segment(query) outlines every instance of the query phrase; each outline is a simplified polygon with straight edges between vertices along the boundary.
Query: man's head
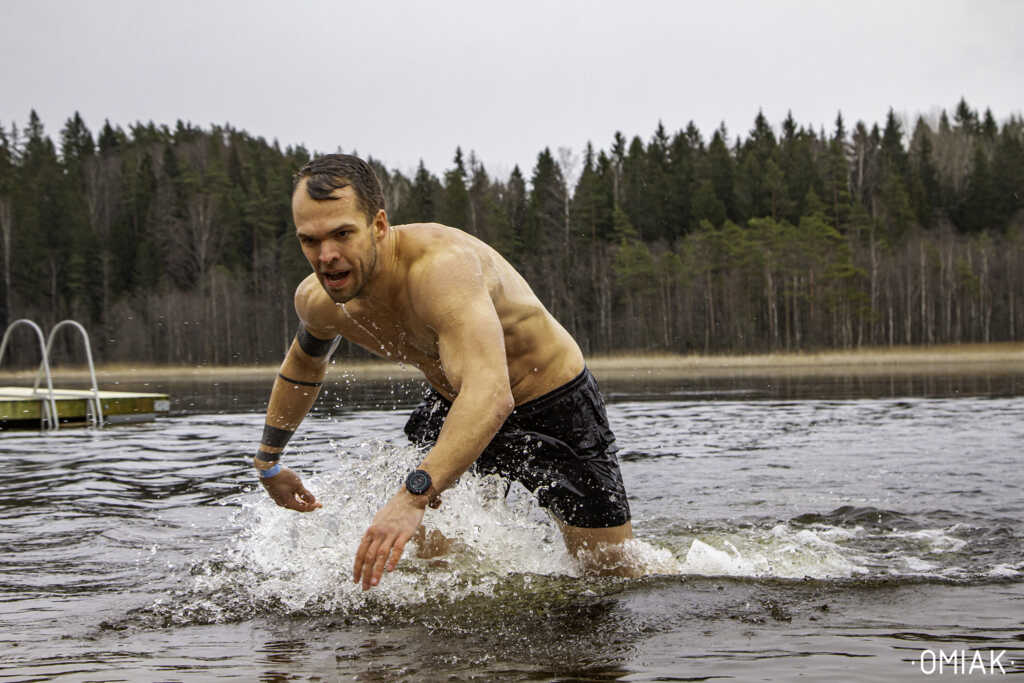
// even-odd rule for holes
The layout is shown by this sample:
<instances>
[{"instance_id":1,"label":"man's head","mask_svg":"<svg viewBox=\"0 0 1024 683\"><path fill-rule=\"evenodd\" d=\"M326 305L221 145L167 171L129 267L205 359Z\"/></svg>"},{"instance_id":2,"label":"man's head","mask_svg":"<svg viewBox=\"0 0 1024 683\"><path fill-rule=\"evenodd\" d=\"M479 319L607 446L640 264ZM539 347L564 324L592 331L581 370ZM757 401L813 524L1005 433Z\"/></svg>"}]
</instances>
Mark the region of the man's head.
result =
<instances>
[{"instance_id":1,"label":"man's head","mask_svg":"<svg viewBox=\"0 0 1024 683\"><path fill-rule=\"evenodd\" d=\"M366 163L354 156L337 154L317 158L308 163L296 174L292 197L292 210L297 234L302 250L324 289L335 302L342 303L360 295L375 273L377 262L377 245L387 234L388 226L380 184L376 176Z\"/></svg>"},{"instance_id":2,"label":"man's head","mask_svg":"<svg viewBox=\"0 0 1024 683\"><path fill-rule=\"evenodd\" d=\"M302 167L294 176L293 194L304 182L305 191L312 200L329 201L336 198L332 194L335 190L348 186L353 188L360 208L366 215L368 223L372 223L378 211L385 209L384 197L380 182L372 168L361 159L353 155L341 154L330 154L314 158Z\"/></svg>"}]
</instances>

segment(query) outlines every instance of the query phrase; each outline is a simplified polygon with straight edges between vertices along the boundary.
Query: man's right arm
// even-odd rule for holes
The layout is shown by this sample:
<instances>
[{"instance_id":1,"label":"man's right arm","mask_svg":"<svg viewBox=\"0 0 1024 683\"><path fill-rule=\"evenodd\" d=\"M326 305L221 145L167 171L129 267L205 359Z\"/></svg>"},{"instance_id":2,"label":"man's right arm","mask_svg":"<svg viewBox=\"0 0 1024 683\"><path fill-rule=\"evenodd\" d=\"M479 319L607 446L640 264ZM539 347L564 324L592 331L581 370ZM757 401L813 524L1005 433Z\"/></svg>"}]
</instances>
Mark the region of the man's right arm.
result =
<instances>
[{"instance_id":1,"label":"man's right arm","mask_svg":"<svg viewBox=\"0 0 1024 683\"><path fill-rule=\"evenodd\" d=\"M286 355L272 388L267 411L264 436L259 448L259 454L274 456L259 459L267 462L276 461L286 442L308 413L316 399L326 372L326 355L319 358L310 356L300 348L298 335ZM300 330L300 336L305 330Z\"/></svg>"},{"instance_id":2,"label":"man's right arm","mask_svg":"<svg viewBox=\"0 0 1024 683\"><path fill-rule=\"evenodd\" d=\"M320 507L312 493L305 489L298 475L279 464L280 455L288 441L311 408L319 392L334 345L333 341L314 336L302 325L285 358L273 386L269 402L263 436L253 463L260 472L260 481L277 504L294 510L306 512Z\"/></svg>"}]
</instances>

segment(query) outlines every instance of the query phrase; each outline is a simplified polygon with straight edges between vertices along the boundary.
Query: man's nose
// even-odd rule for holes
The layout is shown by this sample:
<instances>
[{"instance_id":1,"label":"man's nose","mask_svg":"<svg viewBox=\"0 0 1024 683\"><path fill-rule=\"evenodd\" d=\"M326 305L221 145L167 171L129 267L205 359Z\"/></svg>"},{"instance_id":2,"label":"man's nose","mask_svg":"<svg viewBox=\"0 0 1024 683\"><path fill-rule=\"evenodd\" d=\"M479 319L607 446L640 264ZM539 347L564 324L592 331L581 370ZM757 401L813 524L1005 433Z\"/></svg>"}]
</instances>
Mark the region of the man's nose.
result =
<instances>
[{"instance_id":1,"label":"man's nose","mask_svg":"<svg viewBox=\"0 0 1024 683\"><path fill-rule=\"evenodd\" d=\"M321 243L319 253L319 261L324 264L327 264L335 260L339 257L339 253L336 247L329 242Z\"/></svg>"}]
</instances>

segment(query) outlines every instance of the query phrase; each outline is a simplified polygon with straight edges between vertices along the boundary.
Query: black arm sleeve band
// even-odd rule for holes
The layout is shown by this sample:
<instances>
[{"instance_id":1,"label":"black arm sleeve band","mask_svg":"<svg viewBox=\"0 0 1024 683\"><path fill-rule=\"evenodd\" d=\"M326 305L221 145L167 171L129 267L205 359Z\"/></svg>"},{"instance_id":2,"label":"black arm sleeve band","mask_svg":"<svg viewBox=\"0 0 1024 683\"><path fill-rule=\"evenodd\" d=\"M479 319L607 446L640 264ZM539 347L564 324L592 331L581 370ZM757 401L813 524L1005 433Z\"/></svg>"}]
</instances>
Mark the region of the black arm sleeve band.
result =
<instances>
[{"instance_id":1,"label":"black arm sleeve band","mask_svg":"<svg viewBox=\"0 0 1024 683\"><path fill-rule=\"evenodd\" d=\"M261 444L273 448L283 448L294 433L294 430L287 430L274 427L265 423Z\"/></svg>"},{"instance_id":2,"label":"black arm sleeve band","mask_svg":"<svg viewBox=\"0 0 1024 683\"><path fill-rule=\"evenodd\" d=\"M315 337L308 332L304 325L300 325L297 335L297 339L300 347L309 357L318 358L327 355L332 351L337 339L325 340Z\"/></svg>"},{"instance_id":3,"label":"black arm sleeve band","mask_svg":"<svg viewBox=\"0 0 1024 683\"><path fill-rule=\"evenodd\" d=\"M255 457L264 462L273 463L277 463L280 459L280 453L268 453L258 449Z\"/></svg>"},{"instance_id":4,"label":"black arm sleeve band","mask_svg":"<svg viewBox=\"0 0 1024 683\"><path fill-rule=\"evenodd\" d=\"M296 385L306 386L313 387L318 387L322 386L322 382L315 382L300 380L293 379L282 374L283 373L278 373L278 377L287 382Z\"/></svg>"}]
</instances>

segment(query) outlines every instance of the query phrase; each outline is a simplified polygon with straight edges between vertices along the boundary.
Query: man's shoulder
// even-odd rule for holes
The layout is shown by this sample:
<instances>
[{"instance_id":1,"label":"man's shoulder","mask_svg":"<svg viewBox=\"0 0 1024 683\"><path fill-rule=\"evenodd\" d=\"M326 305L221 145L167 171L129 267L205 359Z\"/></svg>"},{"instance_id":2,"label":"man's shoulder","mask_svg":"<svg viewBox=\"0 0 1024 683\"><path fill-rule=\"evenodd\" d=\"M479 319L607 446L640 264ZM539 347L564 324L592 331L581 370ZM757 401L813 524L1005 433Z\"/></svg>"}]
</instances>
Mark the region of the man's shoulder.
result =
<instances>
[{"instance_id":1,"label":"man's shoulder","mask_svg":"<svg viewBox=\"0 0 1024 683\"><path fill-rule=\"evenodd\" d=\"M321 298L328 298L319 282L315 273L309 273L297 286L295 292L295 296L297 304L300 300L306 304L315 304Z\"/></svg>"},{"instance_id":2,"label":"man's shoulder","mask_svg":"<svg viewBox=\"0 0 1024 683\"><path fill-rule=\"evenodd\" d=\"M481 261L488 250L487 246L463 230L438 223L421 223L411 227L408 234L409 240L409 282L417 289L427 286L432 289L462 278L467 274L479 273Z\"/></svg>"},{"instance_id":3,"label":"man's shoulder","mask_svg":"<svg viewBox=\"0 0 1024 683\"><path fill-rule=\"evenodd\" d=\"M403 255L408 265L406 273L409 299L414 311L424 319L434 318L441 312L451 313L476 292L486 291L486 285L482 273L482 262L487 248L485 244L462 230L435 223L402 226Z\"/></svg>"},{"instance_id":4,"label":"man's shoulder","mask_svg":"<svg viewBox=\"0 0 1024 683\"><path fill-rule=\"evenodd\" d=\"M401 236L402 242L411 248L419 250L426 250L461 241L470 235L461 229L438 223L413 223L395 226L391 229L398 231Z\"/></svg>"},{"instance_id":5,"label":"man's shoulder","mask_svg":"<svg viewBox=\"0 0 1024 683\"><path fill-rule=\"evenodd\" d=\"M411 277L435 276L438 270L444 271L476 261L482 252L488 249L487 245L463 230L437 223L421 223L400 226L404 254L409 260Z\"/></svg>"},{"instance_id":6,"label":"man's shoulder","mask_svg":"<svg viewBox=\"0 0 1024 683\"><path fill-rule=\"evenodd\" d=\"M315 273L311 273L299 283L295 290L294 301L296 313L305 326L313 333L320 331L320 336L330 336L323 333L332 332L337 335L334 322L337 313L335 304L323 289Z\"/></svg>"}]
</instances>

